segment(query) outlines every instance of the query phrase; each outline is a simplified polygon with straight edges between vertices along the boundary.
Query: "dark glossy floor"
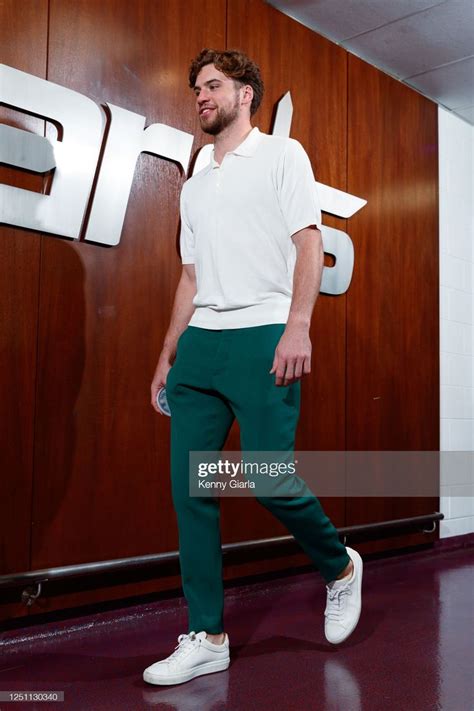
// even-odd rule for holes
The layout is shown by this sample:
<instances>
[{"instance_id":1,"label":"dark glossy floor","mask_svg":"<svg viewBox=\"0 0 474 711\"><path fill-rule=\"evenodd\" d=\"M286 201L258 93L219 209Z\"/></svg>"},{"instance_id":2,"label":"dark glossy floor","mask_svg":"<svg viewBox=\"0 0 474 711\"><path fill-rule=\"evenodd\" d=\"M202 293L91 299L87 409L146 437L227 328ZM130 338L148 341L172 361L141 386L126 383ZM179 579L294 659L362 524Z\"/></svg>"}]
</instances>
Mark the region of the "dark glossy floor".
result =
<instances>
[{"instance_id":1,"label":"dark glossy floor","mask_svg":"<svg viewBox=\"0 0 474 711\"><path fill-rule=\"evenodd\" d=\"M64 690L64 703L0 703L1 711L12 709L122 710L137 711L150 708L189 711L313 710L318 711L471 711L474 707L473 676L474 668L474 548L414 553L408 555L365 563L362 617L356 630L346 642L336 648L325 641L323 629L325 590L322 578L316 572L226 591L226 622L231 644L231 665L227 671L205 676L175 687L153 687L141 681L142 668L172 652L178 634L185 631L185 610L182 602L168 601L93 616L1 634L0 690L39 689Z\"/></svg>"}]
</instances>

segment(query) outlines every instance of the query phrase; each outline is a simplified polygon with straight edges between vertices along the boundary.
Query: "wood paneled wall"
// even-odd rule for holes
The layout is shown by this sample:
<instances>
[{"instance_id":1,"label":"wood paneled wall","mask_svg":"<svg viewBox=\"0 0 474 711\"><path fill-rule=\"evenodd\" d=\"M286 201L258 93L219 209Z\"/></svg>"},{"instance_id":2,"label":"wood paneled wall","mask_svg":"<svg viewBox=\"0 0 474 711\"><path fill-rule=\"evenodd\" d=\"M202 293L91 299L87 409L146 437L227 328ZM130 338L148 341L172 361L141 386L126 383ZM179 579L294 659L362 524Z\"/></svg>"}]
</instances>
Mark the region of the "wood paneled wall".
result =
<instances>
[{"instance_id":1,"label":"wood paneled wall","mask_svg":"<svg viewBox=\"0 0 474 711\"><path fill-rule=\"evenodd\" d=\"M106 101L147 116L147 123L163 122L195 134L194 150L208 140L201 135L187 81L188 62L205 46L244 49L260 64L267 90L254 124L269 133L276 101L290 88L295 109L291 134L306 146L318 180L368 199L368 206L349 221L324 214L324 223L348 231L355 244L356 266L349 293L339 297L319 295L312 324L313 371L303 384L303 403L297 448L321 450L366 449L439 449L438 368L437 106L259 0L190 0L186 2L158 0L24 0L20 6L9 0L1 4L0 61L83 93L100 104ZM184 177L175 164L143 153L138 162L120 245L109 249L0 226L2 342L2 489L0 574L173 550L179 546L169 484L169 420L156 415L149 404L149 387L168 322L180 268L177 246L179 193ZM321 501L337 526L434 511L437 501L390 501L330 499ZM222 499L222 539L226 542L286 533L279 523L252 499ZM176 587L180 578L170 577L46 598L32 612ZM226 568L225 577L290 566L309 560L303 554ZM21 113L4 111L1 120L48 136L52 126ZM22 187L41 190L32 176L3 170L2 181L22 180ZM431 540L425 536L404 536L389 545ZM21 604L2 609L2 616L25 614ZM239 448L238 427L233 427L227 449Z\"/></svg>"},{"instance_id":2,"label":"wood paneled wall","mask_svg":"<svg viewBox=\"0 0 474 711\"><path fill-rule=\"evenodd\" d=\"M347 394L346 450L439 450L439 268L438 245L438 142L436 106L406 86L352 55L348 55L349 78L348 155L348 191L365 197L369 204L349 221L356 256L353 281L346 297L347 307L346 331L347 335L346 370ZM438 510L438 498L367 498L347 499L347 518L352 525L419 515ZM391 545L419 543L424 536L398 537ZM386 541L371 544L370 550L384 549Z\"/></svg>"},{"instance_id":3,"label":"wood paneled wall","mask_svg":"<svg viewBox=\"0 0 474 711\"><path fill-rule=\"evenodd\" d=\"M0 380L0 574L28 570L30 566L30 548L33 531L31 511L33 492L33 476L36 368L36 353L39 323L38 322L39 282L42 241L41 235L3 225L0 229ZM0 36L0 62L46 79L47 54L48 0L28 0L20 7L12 2L1 3ZM44 178L26 172L9 169L0 164L0 180L16 187L41 192ZM0 104L0 121L44 136L44 121L12 110ZM26 614L23 605L2 606L0 617Z\"/></svg>"}]
</instances>

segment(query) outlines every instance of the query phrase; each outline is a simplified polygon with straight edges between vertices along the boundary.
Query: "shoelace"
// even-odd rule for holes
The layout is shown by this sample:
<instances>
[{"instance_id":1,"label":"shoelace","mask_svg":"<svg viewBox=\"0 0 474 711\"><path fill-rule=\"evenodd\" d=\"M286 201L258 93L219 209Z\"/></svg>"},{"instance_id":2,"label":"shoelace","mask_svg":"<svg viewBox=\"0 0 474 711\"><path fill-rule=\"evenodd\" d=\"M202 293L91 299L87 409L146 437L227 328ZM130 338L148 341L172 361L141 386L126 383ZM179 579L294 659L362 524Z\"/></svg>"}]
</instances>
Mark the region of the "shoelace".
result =
<instances>
[{"instance_id":1,"label":"shoelace","mask_svg":"<svg viewBox=\"0 0 474 711\"><path fill-rule=\"evenodd\" d=\"M352 595L352 589L348 584L337 588L331 588L327 585L326 588L328 593L327 606L324 614L329 619L338 620L343 616L345 601L342 595L347 594Z\"/></svg>"},{"instance_id":2,"label":"shoelace","mask_svg":"<svg viewBox=\"0 0 474 711\"><path fill-rule=\"evenodd\" d=\"M167 661L173 665L180 659L181 659L184 653L189 651L191 647L195 646L197 642L199 642L194 631L193 631L188 634L183 634L179 635L178 640L178 644L175 649L173 653L169 656Z\"/></svg>"}]
</instances>

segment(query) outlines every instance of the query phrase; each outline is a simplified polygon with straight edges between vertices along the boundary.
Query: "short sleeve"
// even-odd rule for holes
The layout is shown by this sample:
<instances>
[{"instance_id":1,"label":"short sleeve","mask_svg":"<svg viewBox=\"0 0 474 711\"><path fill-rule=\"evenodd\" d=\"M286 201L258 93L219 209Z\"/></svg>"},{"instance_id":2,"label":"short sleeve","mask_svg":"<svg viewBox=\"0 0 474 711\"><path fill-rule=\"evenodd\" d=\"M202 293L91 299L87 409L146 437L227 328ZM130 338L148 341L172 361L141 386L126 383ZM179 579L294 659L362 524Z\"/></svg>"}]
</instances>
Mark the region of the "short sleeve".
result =
<instances>
[{"instance_id":1,"label":"short sleeve","mask_svg":"<svg viewBox=\"0 0 474 711\"><path fill-rule=\"evenodd\" d=\"M309 157L301 144L294 139L288 139L279 167L278 183L280 207L288 229L289 237L308 226L315 225L320 231L322 226L321 209L315 180Z\"/></svg>"},{"instance_id":2,"label":"short sleeve","mask_svg":"<svg viewBox=\"0 0 474 711\"><path fill-rule=\"evenodd\" d=\"M187 216L184 185L180 197L180 215L181 221L180 244L181 259L183 264L195 264L195 241L193 232Z\"/></svg>"}]
</instances>

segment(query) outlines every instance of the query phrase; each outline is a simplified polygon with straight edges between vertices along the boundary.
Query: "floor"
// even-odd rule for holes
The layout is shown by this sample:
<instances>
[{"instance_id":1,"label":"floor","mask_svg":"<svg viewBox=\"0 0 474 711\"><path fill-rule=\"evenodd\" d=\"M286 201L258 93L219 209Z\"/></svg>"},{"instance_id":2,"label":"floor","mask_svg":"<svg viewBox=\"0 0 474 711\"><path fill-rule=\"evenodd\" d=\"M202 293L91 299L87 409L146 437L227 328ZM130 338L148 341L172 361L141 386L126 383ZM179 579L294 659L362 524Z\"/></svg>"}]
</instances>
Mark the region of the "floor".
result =
<instances>
[{"instance_id":1,"label":"floor","mask_svg":"<svg viewBox=\"0 0 474 711\"><path fill-rule=\"evenodd\" d=\"M183 600L168 600L31 628L0 634L0 690L63 690L65 702L0 702L0 710L32 709L140 711L147 709L186 711L292 711L469 711L474 708L474 562L473 548L423 552L366 562L364 569L362 616L354 633L342 644L334 647L325 640L323 626L325 599L324 582L316 571L248 586L229 588L226 593L226 627L231 643L231 665L227 671L204 676L178 686L156 687L142 682L142 668L169 654L177 643L177 634L186 631L186 614Z\"/></svg>"}]
</instances>

